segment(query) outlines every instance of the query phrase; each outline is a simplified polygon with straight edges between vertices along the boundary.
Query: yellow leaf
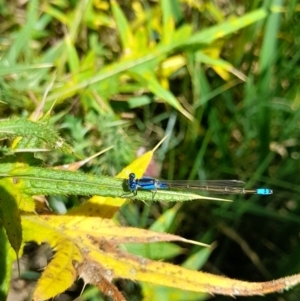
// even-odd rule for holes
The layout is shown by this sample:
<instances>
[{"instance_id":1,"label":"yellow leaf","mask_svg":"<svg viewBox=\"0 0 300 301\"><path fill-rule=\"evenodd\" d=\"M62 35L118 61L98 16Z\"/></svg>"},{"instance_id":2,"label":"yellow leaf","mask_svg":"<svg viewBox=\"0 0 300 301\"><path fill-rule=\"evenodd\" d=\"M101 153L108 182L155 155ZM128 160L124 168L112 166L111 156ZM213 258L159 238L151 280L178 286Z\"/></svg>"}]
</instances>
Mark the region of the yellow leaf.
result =
<instances>
[{"instance_id":1,"label":"yellow leaf","mask_svg":"<svg viewBox=\"0 0 300 301\"><path fill-rule=\"evenodd\" d=\"M186 59L183 55L175 55L173 56L168 58L162 62L160 72L161 76L168 78L175 72L187 64Z\"/></svg>"},{"instance_id":2,"label":"yellow leaf","mask_svg":"<svg viewBox=\"0 0 300 301\"><path fill-rule=\"evenodd\" d=\"M130 227L123 227L116 225L112 219L104 219L96 217L72 216L45 216L42 217L47 221L47 224L57 229L61 229L68 237L72 237L75 239L79 239L81 242L87 239L89 240L91 236L95 237L99 237L115 244L120 243L146 243L164 241L178 241L187 242L203 246L209 246L205 244L185 239L179 236L170 234L157 232L148 230Z\"/></svg>"},{"instance_id":3,"label":"yellow leaf","mask_svg":"<svg viewBox=\"0 0 300 301\"><path fill-rule=\"evenodd\" d=\"M112 279L111 269L105 268L98 259L109 255L116 266L118 259L117 255L122 253L116 249L116 243L127 242L143 242L174 240L180 240L184 242L190 242L178 236L133 228L118 227L113 221L109 219L63 216L45 215L41 217L37 216L23 216L24 237L27 242L33 240L39 243L46 242L54 249L55 254L52 260L46 268L38 282L35 290L33 299L37 301L51 298L61 293L71 286L78 276L82 276L86 282L96 284L105 294L112 290L117 298L116 300L123 300L120 293L110 282ZM135 256L122 252L124 260L131 259L137 260ZM107 283L103 287L103 282ZM96 254L91 257L90 254Z\"/></svg>"},{"instance_id":4,"label":"yellow leaf","mask_svg":"<svg viewBox=\"0 0 300 301\"><path fill-rule=\"evenodd\" d=\"M68 289L73 284L77 277L76 266L77 265L82 262L82 257L81 252L76 244L66 236L62 235L62 231L58 228L52 228L39 217L37 216L28 216L23 218L24 237L25 241L31 241L33 240L39 243L46 242L55 250L55 255L43 273L37 284L33 298L36 301L52 298Z\"/></svg>"},{"instance_id":5,"label":"yellow leaf","mask_svg":"<svg viewBox=\"0 0 300 301\"><path fill-rule=\"evenodd\" d=\"M58 243L55 249L56 253L39 280L38 281L33 297L34 300L43 300L55 297L57 295L63 292L71 286L77 278L77 273L74 266L78 264L82 261L82 257L80 251L76 245L72 242L66 239L62 239Z\"/></svg>"},{"instance_id":6,"label":"yellow leaf","mask_svg":"<svg viewBox=\"0 0 300 301\"><path fill-rule=\"evenodd\" d=\"M187 269L185 268L162 262L156 262L128 253L117 248L118 243L131 240L132 243L148 240L150 242L162 239L176 239L176 237L168 234L162 234L149 231L115 226L112 221L99 218L95 218L63 216L27 216L23 218L24 236L25 240L34 240L38 242L46 241L55 249L56 254L52 261L45 270L39 282L34 295L35 300L44 300L62 292L69 287L78 275L88 283L96 284L106 295L112 294L115 300L124 301L123 296L111 282L114 279L122 278L162 285L168 287L197 292L204 292L212 294L220 294L234 296L242 296L261 295L289 288L300 282L300 274L262 283L255 282L251 283ZM185 241L181 237L179 240Z\"/></svg>"},{"instance_id":7,"label":"yellow leaf","mask_svg":"<svg viewBox=\"0 0 300 301\"><path fill-rule=\"evenodd\" d=\"M300 274L295 275L266 282L249 282L232 279L216 275L190 270L170 264L162 262L156 262L143 258L129 255L122 251L106 252L92 247L87 255L88 260L92 260L101 264L101 268L103 275L109 275L112 279L117 278L122 278L162 285L169 287L177 288L196 292L234 296L244 296L261 295L286 289L300 283Z\"/></svg>"}]
</instances>

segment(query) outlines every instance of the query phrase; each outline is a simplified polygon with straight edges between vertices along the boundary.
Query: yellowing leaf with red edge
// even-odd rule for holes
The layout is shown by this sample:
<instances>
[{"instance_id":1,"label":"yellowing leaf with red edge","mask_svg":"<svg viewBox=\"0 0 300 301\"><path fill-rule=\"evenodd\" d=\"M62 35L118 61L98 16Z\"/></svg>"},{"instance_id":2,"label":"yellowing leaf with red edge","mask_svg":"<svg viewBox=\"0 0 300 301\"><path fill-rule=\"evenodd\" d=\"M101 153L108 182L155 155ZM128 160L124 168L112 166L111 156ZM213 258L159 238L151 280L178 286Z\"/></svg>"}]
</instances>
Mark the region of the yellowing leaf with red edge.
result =
<instances>
[{"instance_id":1,"label":"yellowing leaf with red edge","mask_svg":"<svg viewBox=\"0 0 300 301\"><path fill-rule=\"evenodd\" d=\"M124 198L114 198L106 197L94 196L86 202L80 206L76 208L69 211L67 215L75 215L96 216L100 216L104 218L111 218L125 202L127 200ZM129 165L122 170L117 176L117 178L121 178L128 179L130 173L135 173L137 178L140 178L145 172L153 156L154 152L165 139L165 138L152 150L147 152L138 158Z\"/></svg>"}]
</instances>

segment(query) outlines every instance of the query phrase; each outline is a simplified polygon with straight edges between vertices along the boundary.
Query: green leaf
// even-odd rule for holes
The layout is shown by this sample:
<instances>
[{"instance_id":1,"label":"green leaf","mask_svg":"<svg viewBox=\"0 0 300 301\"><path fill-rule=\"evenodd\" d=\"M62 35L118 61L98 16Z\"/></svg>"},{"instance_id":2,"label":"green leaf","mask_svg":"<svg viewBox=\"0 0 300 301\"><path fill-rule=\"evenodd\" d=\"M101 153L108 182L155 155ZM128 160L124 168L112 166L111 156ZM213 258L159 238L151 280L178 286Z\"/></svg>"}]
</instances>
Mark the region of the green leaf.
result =
<instances>
[{"instance_id":1,"label":"green leaf","mask_svg":"<svg viewBox=\"0 0 300 301\"><path fill-rule=\"evenodd\" d=\"M203 30L193 35L185 41L182 42L187 45L203 43L204 44L210 44L214 41L227 35L238 31L238 30L265 18L266 18L267 14L267 9L259 9L244 15L243 17L238 17L233 20L227 21Z\"/></svg>"},{"instance_id":2,"label":"green leaf","mask_svg":"<svg viewBox=\"0 0 300 301\"><path fill-rule=\"evenodd\" d=\"M162 7L163 21L163 28L162 39L163 43L168 44L173 40L174 29L175 27L175 21L172 12L172 1L166 0L162 0L161 3Z\"/></svg>"},{"instance_id":3,"label":"green leaf","mask_svg":"<svg viewBox=\"0 0 300 301\"><path fill-rule=\"evenodd\" d=\"M29 70L46 69L53 67L53 64L51 63L43 63L39 64L23 65L18 64L11 66L5 66L5 65L0 63L0 76L2 76L14 74L24 72L28 72Z\"/></svg>"},{"instance_id":4,"label":"green leaf","mask_svg":"<svg viewBox=\"0 0 300 301\"><path fill-rule=\"evenodd\" d=\"M224 199L213 198L199 195L194 193L170 190L158 191L155 194L155 198L152 191L138 191L137 196L133 196L133 194L128 192L127 179L120 179L103 176L96 176L82 173L50 169L50 168L33 167L22 163L4 163L0 165L0 176L5 177L13 177L13 182L18 186L18 190L28 196L35 195L48 195L52 194L61 195L86 195L84 196L96 195L114 197L121 197L125 194L135 199L146 201L184 201L196 199L220 200L224 201ZM12 190L17 189L14 186Z\"/></svg>"},{"instance_id":5,"label":"green leaf","mask_svg":"<svg viewBox=\"0 0 300 301\"><path fill-rule=\"evenodd\" d=\"M10 286L11 277L12 265L13 261L16 259L16 255L10 244L2 222L1 221L0 234L0 299L2 300L6 299L2 296L9 294L8 293Z\"/></svg>"},{"instance_id":6,"label":"green leaf","mask_svg":"<svg viewBox=\"0 0 300 301\"><path fill-rule=\"evenodd\" d=\"M151 104L151 98L149 96L143 95L142 96L134 97L129 99L128 102L129 108L133 109L134 108L144 106L149 104L150 102Z\"/></svg>"},{"instance_id":7,"label":"green leaf","mask_svg":"<svg viewBox=\"0 0 300 301\"><path fill-rule=\"evenodd\" d=\"M80 90L88 87L92 85L97 84L102 81L107 80L112 80L112 78L130 69L147 63L157 59L157 55L152 53L144 56L140 58L135 58L131 60L128 60L107 65L92 77L86 78L75 84L72 82L67 82L67 86L65 85L62 87L60 86L49 93L49 96L47 97L47 101L51 102L58 99L62 100L73 95Z\"/></svg>"},{"instance_id":8,"label":"green leaf","mask_svg":"<svg viewBox=\"0 0 300 301\"><path fill-rule=\"evenodd\" d=\"M192 115L184 109L174 95L168 90L163 87L158 81L155 77L155 74L148 69L146 70L140 70L140 72L131 72L131 73L137 80L141 82L143 86L147 87L150 91L170 105L179 111L189 119L193 119Z\"/></svg>"},{"instance_id":9,"label":"green leaf","mask_svg":"<svg viewBox=\"0 0 300 301\"><path fill-rule=\"evenodd\" d=\"M184 249L176 244L167 242L157 242L159 243L145 244L137 244L139 243L131 244L125 244L126 248L126 250L130 253L147 258L154 260L165 260L173 258L184 253Z\"/></svg>"},{"instance_id":10,"label":"green leaf","mask_svg":"<svg viewBox=\"0 0 300 301\"><path fill-rule=\"evenodd\" d=\"M270 121L271 119L269 107L272 94L272 77L274 61L278 54L278 49L277 45L278 41L278 35L280 28L281 15L277 13L278 14L272 14L267 18L266 28L260 55L259 62L259 68L260 74L258 84L258 93L261 99L260 104L261 102L262 107L257 117L257 123L259 135L260 147L260 157L259 161L262 163L265 162L265 159L269 153L270 135ZM273 6L278 7L282 7L282 0L274 0L270 2L272 2ZM266 163L265 170L267 167Z\"/></svg>"},{"instance_id":11,"label":"green leaf","mask_svg":"<svg viewBox=\"0 0 300 301\"><path fill-rule=\"evenodd\" d=\"M65 41L68 57L68 64L71 72L76 74L79 72L80 68L80 61L75 47L70 37L70 36L67 35Z\"/></svg>"},{"instance_id":12,"label":"green leaf","mask_svg":"<svg viewBox=\"0 0 300 301\"><path fill-rule=\"evenodd\" d=\"M122 45L123 45L123 50L125 54L132 48L134 39L130 26L123 12L116 1L111 1L112 9L113 14L115 19Z\"/></svg>"},{"instance_id":13,"label":"green leaf","mask_svg":"<svg viewBox=\"0 0 300 301\"><path fill-rule=\"evenodd\" d=\"M39 5L37 0L31 0L28 4L28 8L27 21L24 26L21 26L21 30L14 36L14 41L6 55L6 58L10 65L14 65L20 53L24 51L24 49L29 49L29 41L31 41L31 36L33 31L36 24L38 13Z\"/></svg>"},{"instance_id":14,"label":"green leaf","mask_svg":"<svg viewBox=\"0 0 300 301\"><path fill-rule=\"evenodd\" d=\"M72 148L61 138L60 138L58 133L50 127L41 122L37 123L24 119L8 119L4 120L0 120L0 138L16 137L19 136L29 138L37 138L35 147L40 147L40 143L44 143L48 148L53 149L58 149L66 153L72 153ZM27 142L23 145L22 141L18 143L18 148L33 147L29 140L23 140ZM30 144L30 146L27 145Z\"/></svg>"},{"instance_id":15,"label":"green leaf","mask_svg":"<svg viewBox=\"0 0 300 301\"><path fill-rule=\"evenodd\" d=\"M0 179L0 217L7 234L8 239L18 258L18 255L21 245L22 239L22 234L21 219L19 209L16 200L12 194L5 188L11 185L10 184L8 179Z\"/></svg>"},{"instance_id":16,"label":"green leaf","mask_svg":"<svg viewBox=\"0 0 300 301\"><path fill-rule=\"evenodd\" d=\"M58 85L50 92L47 101L53 101L58 99L61 101L72 96L79 91L86 88L103 81L108 80L118 82L120 75L124 72L129 71L138 67L149 70L149 63L156 62L155 66L168 54L177 49L185 47L187 45L209 44L218 39L223 37L266 17L268 12L264 9L259 9L234 20L228 21L190 35L191 26L183 26L184 30L180 28L174 32L174 40L167 44L162 42L155 47L150 49L148 53L144 54L143 51L137 59L136 57L108 65L104 67L92 77L82 77L78 76L78 81L74 82L73 79L66 82L65 86ZM182 108L174 96L168 91L163 91L154 81L147 85L158 93L157 97L161 98L167 102L186 116L191 119L190 114ZM127 31L121 30L122 34L122 41L126 42L126 47L130 45L128 36L131 31L128 24L122 22L119 16L118 27L122 24ZM131 45L130 52L135 47ZM119 9L115 6L116 11ZM153 76L149 79L153 79Z\"/></svg>"}]
</instances>

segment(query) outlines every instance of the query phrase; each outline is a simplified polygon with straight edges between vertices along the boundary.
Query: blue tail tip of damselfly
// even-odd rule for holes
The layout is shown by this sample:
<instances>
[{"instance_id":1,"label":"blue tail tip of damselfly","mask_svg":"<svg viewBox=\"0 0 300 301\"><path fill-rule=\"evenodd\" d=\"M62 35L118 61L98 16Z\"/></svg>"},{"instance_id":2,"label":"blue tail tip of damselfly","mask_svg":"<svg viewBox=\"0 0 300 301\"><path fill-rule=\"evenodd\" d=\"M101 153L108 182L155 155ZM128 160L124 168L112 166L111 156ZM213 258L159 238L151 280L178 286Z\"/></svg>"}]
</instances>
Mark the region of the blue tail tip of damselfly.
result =
<instances>
[{"instance_id":1,"label":"blue tail tip of damselfly","mask_svg":"<svg viewBox=\"0 0 300 301\"><path fill-rule=\"evenodd\" d=\"M273 191L271 189L265 188L259 188L257 189L256 190L256 194L261 195L269 195L273 194Z\"/></svg>"}]
</instances>

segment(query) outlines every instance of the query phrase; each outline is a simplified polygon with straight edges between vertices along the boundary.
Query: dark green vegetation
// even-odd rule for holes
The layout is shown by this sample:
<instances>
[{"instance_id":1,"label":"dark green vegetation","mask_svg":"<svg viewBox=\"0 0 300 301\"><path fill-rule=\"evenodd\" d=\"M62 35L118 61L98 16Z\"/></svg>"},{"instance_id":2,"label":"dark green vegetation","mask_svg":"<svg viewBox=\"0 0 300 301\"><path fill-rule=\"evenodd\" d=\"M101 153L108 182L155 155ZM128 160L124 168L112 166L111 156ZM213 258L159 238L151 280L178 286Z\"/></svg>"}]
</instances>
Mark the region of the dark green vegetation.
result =
<instances>
[{"instance_id":1,"label":"dark green vegetation","mask_svg":"<svg viewBox=\"0 0 300 301\"><path fill-rule=\"evenodd\" d=\"M300 154L299 143L300 11L298 1L205 1L120 1L120 6L112 1L28 1L18 7L9 1L0 1L0 118L28 117L35 112L31 120L37 120L42 112L51 116L49 121L73 147L79 157L84 158L112 145L113 149L93 161L85 170L95 173L114 175L134 159L139 148L151 148L168 133L168 138L157 152L157 160L149 170L150 175L159 176L170 179L238 179L247 181L250 186L264 186L274 189L274 195L267 197L234 197L234 203L193 201L183 205L172 222L163 230L208 243L217 241L218 245L209 258L201 263L203 270L249 281L264 281L300 272L300 251L299 162ZM147 206L142 203L135 203L122 208L121 217L134 226L149 227L167 208L164 204ZM297 287L284 293L262 297L243 298L243 300L299 300L300 289ZM48 165L59 165L75 160L72 156L60 156L54 152L43 156ZM179 265L193 254L193 249L188 245L187 252L173 259ZM122 288L134 299L131 284L121 282ZM217 300L233 300L218 295Z\"/></svg>"}]
</instances>

